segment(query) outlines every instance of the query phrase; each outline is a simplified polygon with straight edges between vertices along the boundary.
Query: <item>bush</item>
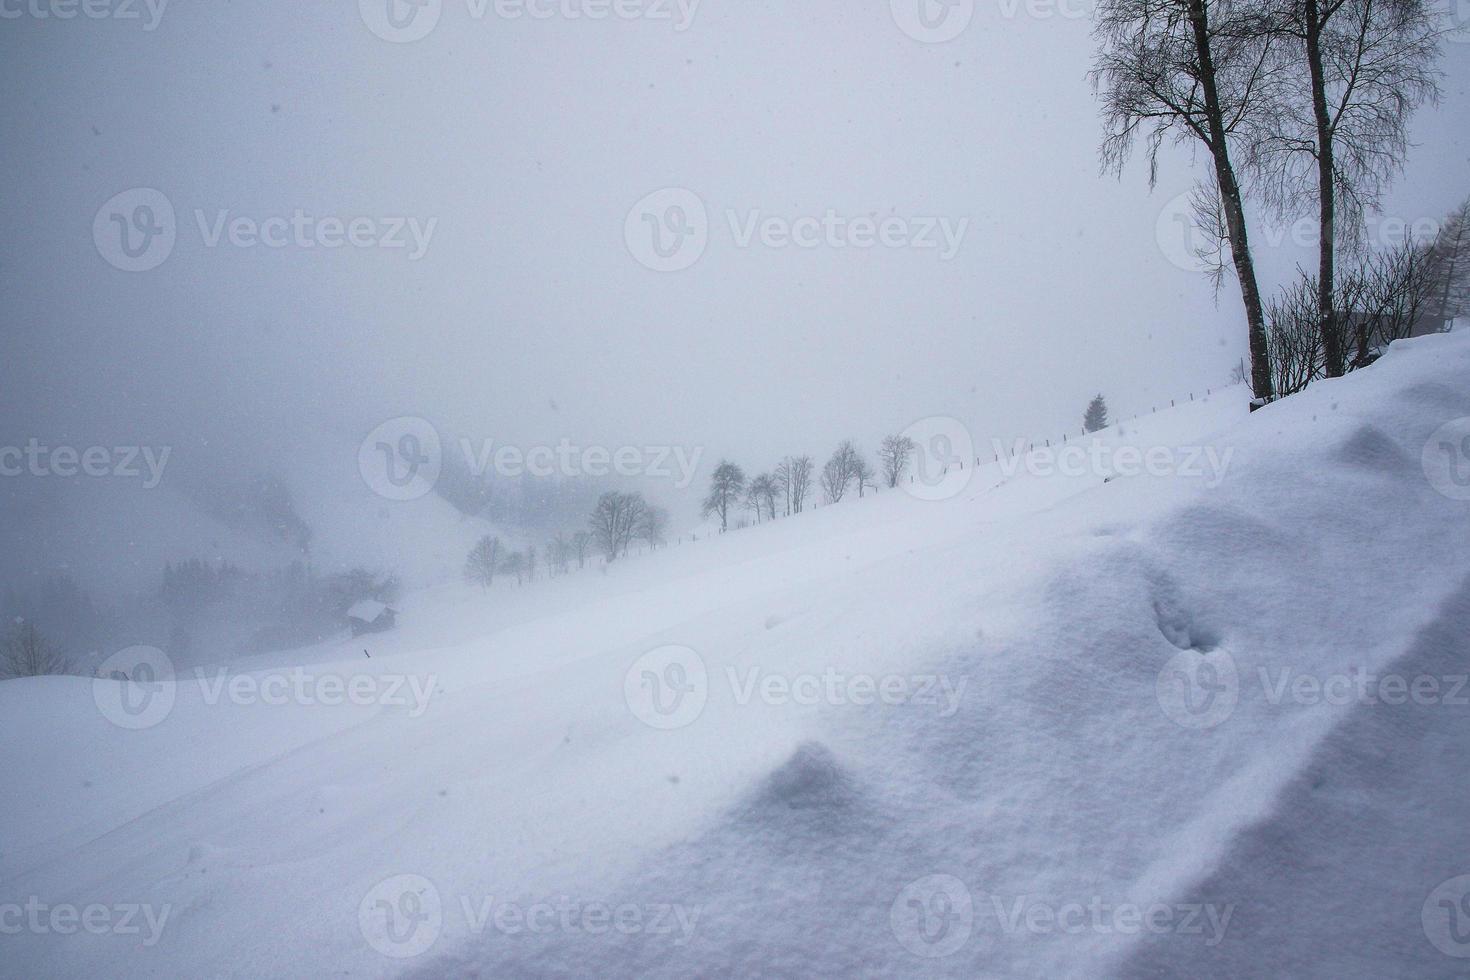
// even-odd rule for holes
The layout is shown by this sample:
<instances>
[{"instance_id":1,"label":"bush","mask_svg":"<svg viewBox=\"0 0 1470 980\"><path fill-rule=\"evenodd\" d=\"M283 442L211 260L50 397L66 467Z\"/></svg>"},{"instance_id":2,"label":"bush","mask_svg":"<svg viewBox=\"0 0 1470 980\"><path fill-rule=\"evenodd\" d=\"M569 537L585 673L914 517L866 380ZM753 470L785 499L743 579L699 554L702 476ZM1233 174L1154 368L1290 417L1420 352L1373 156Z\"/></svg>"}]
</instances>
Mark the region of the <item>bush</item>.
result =
<instances>
[{"instance_id":1,"label":"bush","mask_svg":"<svg viewBox=\"0 0 1470 980\"><path fill-rule=\"evenodd\" d=\"M11 628L0 644L0 679L23 677L72 674L76 672L73 663L29 621L21 621Z\"/></svg>"}]
</instances>

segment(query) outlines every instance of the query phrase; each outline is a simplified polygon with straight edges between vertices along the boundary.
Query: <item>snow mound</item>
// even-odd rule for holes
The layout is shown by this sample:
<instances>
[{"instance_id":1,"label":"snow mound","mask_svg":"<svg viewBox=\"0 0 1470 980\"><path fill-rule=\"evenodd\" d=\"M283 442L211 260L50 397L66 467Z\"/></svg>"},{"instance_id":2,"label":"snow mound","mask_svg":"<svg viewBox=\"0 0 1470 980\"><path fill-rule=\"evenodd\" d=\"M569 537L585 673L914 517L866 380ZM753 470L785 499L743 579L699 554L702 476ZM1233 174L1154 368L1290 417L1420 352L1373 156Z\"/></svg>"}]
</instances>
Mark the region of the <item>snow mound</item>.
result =
<instances>
[{"instance_id":1,"label":"snow mound","mask_svg":"<svg viewBox=\"0 0 1470 980\"><path fill-rule=\"evenodd\" d=\"M1388 474L1408 475L1416 464L1385 432L1370 423L1357 428L1336 450L1335 459L1345 464L1384 472Z\"/></svg>"}]
</instances>

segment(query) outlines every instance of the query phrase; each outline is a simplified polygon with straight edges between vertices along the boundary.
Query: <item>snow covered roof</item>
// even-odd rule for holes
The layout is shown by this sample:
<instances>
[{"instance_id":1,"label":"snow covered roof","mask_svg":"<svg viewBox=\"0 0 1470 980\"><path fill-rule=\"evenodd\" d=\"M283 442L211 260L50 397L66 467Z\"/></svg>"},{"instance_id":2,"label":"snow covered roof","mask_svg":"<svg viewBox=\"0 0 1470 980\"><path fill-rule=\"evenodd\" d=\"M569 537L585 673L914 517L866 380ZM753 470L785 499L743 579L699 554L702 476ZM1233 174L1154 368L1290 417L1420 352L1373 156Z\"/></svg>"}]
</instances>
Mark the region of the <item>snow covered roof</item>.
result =
<instances>
[{"instance_id":1,"label":"snow covered roof","mask_svg":"<svg viewBox=\"0 0 1470 980\"><path fill-rule=\"evenodd\" d=\"M347 612L348 618L370 623L376 621L389 607L385 604L376 600L364 599L353 604Z\"/></svg>"}]
</instances>

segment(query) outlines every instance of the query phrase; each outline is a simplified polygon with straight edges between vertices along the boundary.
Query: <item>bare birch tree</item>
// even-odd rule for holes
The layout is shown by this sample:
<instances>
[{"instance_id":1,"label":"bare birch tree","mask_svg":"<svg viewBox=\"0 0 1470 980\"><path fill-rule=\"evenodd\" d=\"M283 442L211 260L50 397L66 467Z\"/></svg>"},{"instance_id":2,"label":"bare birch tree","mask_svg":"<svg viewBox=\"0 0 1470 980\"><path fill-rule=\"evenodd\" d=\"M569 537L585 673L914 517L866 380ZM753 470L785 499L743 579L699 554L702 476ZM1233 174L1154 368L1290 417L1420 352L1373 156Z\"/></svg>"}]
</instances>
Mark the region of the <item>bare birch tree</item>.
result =
<instances>
[{"instance_id":1,"label":"bare birch tree","mask_svg":"<svg viewBox=\"0 0 1470 980\"><path fill-rule=\"evenodd\" d=\"M1102 101L1105 137L1100 150L1104 169L1121 174L1137 139L1143 137L1148 150L1150 185L1156 180L1158 153L1165 141L1200 144L1209 153L1214 185L1246 311L1252 384L1256 398L1270 400L1272 393L1263 304L1249 241L1243 193L1231 152L1239 131L1268 109L1262 88L1280 65L1274 50L1275 38L1263 13L1248 0L1099 0L1095 33L1099 49L1091 77Z\"/></svg>"},{"instance_id":2,"label":"bare birch tree","mask_svg":"<svg viewBox=\"0 0 1470 980\"><path fill-rule=\"evenodd\" d=\"M1258 179L1268 205L1280 215L1294 215L1314 206L1319 224L1317 284L1326 377L1340 377L1347 369L1346 331L1335 307L1338 250L1360 254L1365 213L1377 208L1382 189L1401 170L1408 147L1408 122L1419 105L1439 100L1438 37L1434 11L1425 0L1268 0L1272 5L1272 31L1289 43L1276 46L1275 55L1281 67L1261 89L1271 105L1271 113L1250 117L1250 170Z\"/></svg>"}]
</instances>

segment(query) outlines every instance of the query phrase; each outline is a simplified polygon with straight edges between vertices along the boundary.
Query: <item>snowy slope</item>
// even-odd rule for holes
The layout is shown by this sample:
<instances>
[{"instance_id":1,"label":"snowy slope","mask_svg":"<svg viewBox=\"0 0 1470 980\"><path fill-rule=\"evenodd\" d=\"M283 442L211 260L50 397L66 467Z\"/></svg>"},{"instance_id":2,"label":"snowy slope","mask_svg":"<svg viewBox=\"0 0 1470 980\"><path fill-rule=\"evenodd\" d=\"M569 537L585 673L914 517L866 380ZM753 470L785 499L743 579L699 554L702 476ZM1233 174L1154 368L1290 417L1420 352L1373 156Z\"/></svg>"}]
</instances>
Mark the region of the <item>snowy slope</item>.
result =
<instances>
[{"instance_id":1,"label":"snowy slope","mask_svg":"<svg viewBox=\"0 0 1470 980\"><path fill-rule=\"evenodd\" d=\"M163 721L137 732L113 725L121 683L52 679L0 683L6 794L0 804L0 905L147 907L157 934L30 927L3 938L5 976L627 976L1460 975L1452 878L1470 871L1463 764L1469 710L1447 696L1400 705L1315 697L1290 683L1397 673L1446 679L1470 670L1470 504L1435 490L1420 460L1432 432L1470 413L1470 334L1399 343L1379 365L1247 416L1238 390L1127 426L1104 441L1211 448L1228 466L1220 483L1200 476L1059 476L982 466L959 497L931 503L890 492L521 590L442 587L409 595L397 633L300 652L300 676L278 654L239 665L240 696L216 696L190 676L156 691L173 702ZM326 676L354 680L374 695L360 705L262 704L250 690L279 680L320 696Z\"/></svg>"}]
</instances>

